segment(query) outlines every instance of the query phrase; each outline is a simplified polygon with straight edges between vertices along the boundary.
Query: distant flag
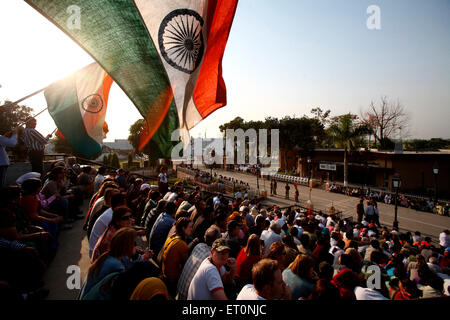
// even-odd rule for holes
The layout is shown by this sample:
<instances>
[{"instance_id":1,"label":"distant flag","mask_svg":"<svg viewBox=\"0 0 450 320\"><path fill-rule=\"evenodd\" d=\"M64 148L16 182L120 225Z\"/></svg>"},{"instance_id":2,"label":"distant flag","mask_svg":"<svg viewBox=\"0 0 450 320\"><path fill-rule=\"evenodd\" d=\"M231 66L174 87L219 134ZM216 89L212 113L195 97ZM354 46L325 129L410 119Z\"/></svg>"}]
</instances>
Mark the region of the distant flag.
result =
<instances>
[{"instance_id":1,"label":"distant flag","mask_svg":"<svg viewBox=\"0 0 450 320\"><path fill-rule=\"evenodd\" d=\"M68 140L72 147L87 157L90 157L102 151L101 145L105 134L105 118L107 107L109 91L113 81L109 76L97 63L93 63L71 75L50 85L45 89L44 93L47 103L49 112L55 122L58 129L58 136Z\"/></svg>"},{"instance_id":2,"label":"distant flag","mask_svg":"<svg viewBox=\"0 0 450 320\"><path fill-rule=\"evenodd\" d=\"M158 0L84 0L76 1L80 14L80 23L78 27L68 22L73 14L67 7L74 5L73 0L25 0L33 7L64 31L93 57L125 92L147 122L146 131L149 135L142 140L150 142L151 157L169 157L174 143L170 142L171 133L178 128L190 129L217 109L226 105L226 89L222 74L222 59L237 5L238 0L180 0L176 1Z\"/></svg>"}]
</instances>

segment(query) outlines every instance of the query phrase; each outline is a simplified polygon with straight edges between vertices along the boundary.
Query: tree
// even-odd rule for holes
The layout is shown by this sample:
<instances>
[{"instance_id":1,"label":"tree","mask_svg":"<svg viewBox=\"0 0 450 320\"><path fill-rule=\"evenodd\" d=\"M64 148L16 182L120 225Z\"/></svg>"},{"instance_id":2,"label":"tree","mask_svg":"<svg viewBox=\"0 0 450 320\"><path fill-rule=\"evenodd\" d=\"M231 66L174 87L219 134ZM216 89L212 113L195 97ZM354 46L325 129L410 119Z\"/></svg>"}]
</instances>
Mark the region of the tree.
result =
<instances>
[{"instance_id":1,"label":"tree","mask_svg":"<svg viewBox=\"0 0 450 320\"><path fill-rule=\"evenodd\" d=\"M4 104L0 109L0 135L3 135L9 132L25 122L28 118L32 116L33 109L24 105L13 105L11 101L6 100ZM27 158L27 149L23 141L20 137L22 132L19 132L19 137L17 145L11 148L7 148L7 150L11 150L14 155L15 161L25 161Z\"/></svg>"},{"instance_id":2,"label":"tree","mask_svg":"<svg viewBox=\"0 0 450 320\"><path fill-rule=\"evenodd\" d=\"M336 144L337 145L344 148L344 187L348 187L348 154L357 144L359 139L364 136L370 133L370 127L366 124L358 120L358 116L357 116L350 113L343 115L332 118L331 124L327 131L333 137Z\"/></svg>"},{"instance_id":3,"label":"tree","mask_svg":"<svg viewBox=\"0 0 450 320\"><path fill-rule=\"evenodd\" d=\"M390 149L393 144L392 139L397 131L402 130L406 135L409 123L409 117L403 105L398 101L395 103L388 101L387 96L382 96L380 105L377 108L373 102L370 103L369 110L363 113L361 117L363 121L371 130L371 134L375 137L375 141L379 144L380 149Z\"/></svg>"},{"instance_id":4,"label":"tree","mask_svg":"<svg viewBox=\"0 0 450 320\"><path fill-rule=\"evenodd\" d=\"M118 156L119 155L115 152L114 152L111 157L110 163L112 167L116 168L120 168L121 166L120 167L120 162Z\"/></svg>"},{"instance_id":5,"label":"tree","mask_svg":"<svg viewBox=\"0 0 450 320\"><path fill-rule=\"evenodd\" d=\"M102 162L104 166L108 166L110 165L109 160L109 156L110 155L106 154L103 156L103 160Z\"/></svg>"}]
</instances>

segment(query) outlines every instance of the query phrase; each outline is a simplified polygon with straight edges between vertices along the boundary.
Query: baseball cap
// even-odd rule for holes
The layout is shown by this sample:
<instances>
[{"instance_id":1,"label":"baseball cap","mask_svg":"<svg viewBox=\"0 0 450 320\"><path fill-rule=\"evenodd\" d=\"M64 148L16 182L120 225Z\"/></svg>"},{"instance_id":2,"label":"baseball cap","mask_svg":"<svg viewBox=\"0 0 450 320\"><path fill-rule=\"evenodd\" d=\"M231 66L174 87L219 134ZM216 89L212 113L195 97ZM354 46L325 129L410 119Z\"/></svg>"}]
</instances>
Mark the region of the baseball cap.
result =
<instances>
[{"instance_id":1,"label":"baseball cap","mask_svg":"<svg viewBox=\"0 0 450 320\"><path fill-rule=\"evenodd\" d=\"M231 247L229 245L227 240L222 238L218 239L217 239L213 242L212 249L213 250L220 252L226 250L227 250L231 251Z\"/></svg>"},{"instance_id":2,"label":"baseball cap","mask_svg":"<svg viewBox=\"0 0 450 320\"><path fill-rule=\"evenodd\" d=\"M149 184L145 183L141 185L140 190L141 191L145 190L146 189L150 189L151 188Z\"/></svg>"}]
</instances>

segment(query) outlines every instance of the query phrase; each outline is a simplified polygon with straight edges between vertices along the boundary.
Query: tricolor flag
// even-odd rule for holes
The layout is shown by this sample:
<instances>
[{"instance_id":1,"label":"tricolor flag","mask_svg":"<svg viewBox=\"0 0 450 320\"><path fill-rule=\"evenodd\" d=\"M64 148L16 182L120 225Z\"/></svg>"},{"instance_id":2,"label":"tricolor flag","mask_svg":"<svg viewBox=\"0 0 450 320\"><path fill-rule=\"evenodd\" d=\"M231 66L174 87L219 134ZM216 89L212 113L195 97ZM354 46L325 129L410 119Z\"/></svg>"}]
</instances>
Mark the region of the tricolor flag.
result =
<instances>
[{"instance_id":1,"label":"tricolor flag","mask_svg":"<svg viewBox=\"0 0 450 320\"><path fill-rule=\"evenodd\" d=\"M190 129L214 111L226 105L226 90L221 67L222 59L237 5L237 0L81 0L77 1L69 0L50 1L46 0L25 0L33 7L45 16L73 39L94 58L124 91L147 121L152 157L170 157L171 149L175 142L170 141L171 133L178 128Z\"/></svg>"},{"instance_id":2,"label":"tricolor flag","mask_svg":"<svg viewBox=\"0 0 450 320\"><path fill-rule=\"evenodd\" d=\"M65 137L76 150L84 154L88 158L97 154L103 151L101 145L104 137L105 119L109 92L113 81L105 71L97 63L93 63L69 76L52 84L45 89L44 93L47 103L49 112L61 134Z\"/></svg>"}]
</instances>

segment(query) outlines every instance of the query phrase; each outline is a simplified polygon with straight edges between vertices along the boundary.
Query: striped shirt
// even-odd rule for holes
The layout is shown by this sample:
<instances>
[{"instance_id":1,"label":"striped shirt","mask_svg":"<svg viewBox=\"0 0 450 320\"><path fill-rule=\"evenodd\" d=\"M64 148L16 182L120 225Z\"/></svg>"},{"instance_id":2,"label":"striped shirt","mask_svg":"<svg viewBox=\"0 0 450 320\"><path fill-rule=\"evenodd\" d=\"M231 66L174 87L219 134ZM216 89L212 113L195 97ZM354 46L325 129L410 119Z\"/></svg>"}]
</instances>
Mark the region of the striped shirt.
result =
<instances>
[{"instance_id":1,"label":"striped shirt","mask_svg":"<svg viewBox=\"0 0 450 320\"><path fill-rule=\"evenodd\" d=\"M18 250L25 248L25 245L20 243L19 242L14 240L15 241L10 241L5 239L1 237L0 238L0 248L8 248Z\"/></svg>"},{"instance_id":2,"label":"striped shirt","mask_svg":"<svg viewBox=\"0 0 450 320\"><path fill-rule=\"evenodd\" d=\"M48 144L50 138L46 138L36 130L32 128L25 128L22 134L22 139L29 151L43 151L45 148L46 144Z\"/></svg>"}]
</instances>

